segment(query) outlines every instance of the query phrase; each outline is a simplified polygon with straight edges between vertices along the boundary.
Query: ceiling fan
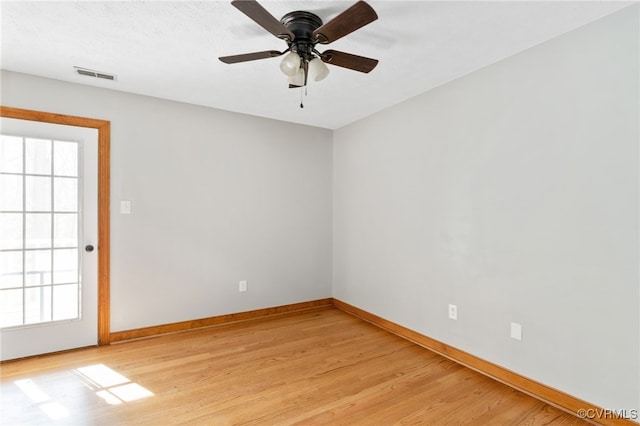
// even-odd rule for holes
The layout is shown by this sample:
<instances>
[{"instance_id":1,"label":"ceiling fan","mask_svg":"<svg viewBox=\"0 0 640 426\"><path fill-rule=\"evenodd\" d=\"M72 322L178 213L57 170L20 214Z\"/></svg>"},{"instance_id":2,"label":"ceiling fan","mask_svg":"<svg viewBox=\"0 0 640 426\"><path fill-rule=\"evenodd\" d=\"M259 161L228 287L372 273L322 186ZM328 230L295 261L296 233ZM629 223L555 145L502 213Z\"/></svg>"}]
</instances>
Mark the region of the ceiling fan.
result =
<instances>
[{"instance_id":1,"label":"ceiling fan","mask_svg":"<svg viewBox=\"0 0 640 426\"><path fill-rule=\"evenodd\" d=\"M359 1L325 24L316 14L306 11L295 11L285 14L279 21L255 0L233 0L231 4L270 33L286 42L288 47L284 51L272 50L220 57L221 62L229 64L276 57L286 54L280 65L281 71L289 77L289 88L306 87L309 77L318 82L326 77L329 71L325 63L365 73L372 71L378 65L378 60L334 50L326 50L320 53L316 48L316 44L328 44L337 40L376 20L378 16L371 6L364 1Z\"/></svg>"}]
</instances>

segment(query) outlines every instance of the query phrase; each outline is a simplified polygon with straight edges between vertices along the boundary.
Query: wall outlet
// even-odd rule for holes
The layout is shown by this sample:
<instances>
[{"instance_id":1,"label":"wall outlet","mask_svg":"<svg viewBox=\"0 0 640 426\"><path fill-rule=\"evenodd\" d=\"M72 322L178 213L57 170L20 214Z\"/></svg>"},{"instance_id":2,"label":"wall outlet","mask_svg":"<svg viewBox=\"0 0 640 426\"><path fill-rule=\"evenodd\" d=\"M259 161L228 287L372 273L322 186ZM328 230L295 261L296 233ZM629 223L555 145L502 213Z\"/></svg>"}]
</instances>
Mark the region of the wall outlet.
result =
<instances>
[{"instance_id":1,"label":"wall outlet","mask_svg":"<svg viewBox=\"0 0 640 426\"><path fill-rule=\"evenodd\" d=\"M239 286L238 288L239 292L245 292L248 290L247 281L245 280L241 280L243 281L239 281Z\"/></svg>"},{"instance_id":2,"label":"wall outlet","mask_svg":"<svg viewBox=\"0 0 640 426\"><path fill-rule=\"evenodd\" d=\"M452 304L449 304L448 307L448 316L450 319L457 320L457 306Z\"/></svg>"},{"instance_id":3,"label":"wall outlet","mask_svg":"<svg viewBox=\"0 0 640 426\"><path fill-rule=\"evenodd\" d=\"M510 334L511 338L518 340L522 340L522 328L521 324L513 322L511 322L511 330Z\"/></svg>"}]
</instances>

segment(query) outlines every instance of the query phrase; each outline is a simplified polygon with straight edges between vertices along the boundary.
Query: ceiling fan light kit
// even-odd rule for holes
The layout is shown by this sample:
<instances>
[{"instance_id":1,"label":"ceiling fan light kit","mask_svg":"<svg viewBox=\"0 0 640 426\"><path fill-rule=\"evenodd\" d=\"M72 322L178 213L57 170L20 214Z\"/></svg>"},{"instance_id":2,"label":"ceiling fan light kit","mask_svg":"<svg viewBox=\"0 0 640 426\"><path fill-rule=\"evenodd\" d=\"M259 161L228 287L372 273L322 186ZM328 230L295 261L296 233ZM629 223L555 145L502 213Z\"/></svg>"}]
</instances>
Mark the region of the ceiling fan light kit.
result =
<instances>
[{"instance_id":1,"label":"ceiling fan light kit","mask_svg":"<svg viewBox=\"0 0 640 426\"><path fill-rule=\"evenodd\" d=\"M233 0L231 4L270 33L287 43L287 49L281 52L274 50L220 57L221 62L229 64L269 58L285 55L280 64L281 71L287 76L290 88L306 87L309 80L320 81L327 77L329 70L325 63L365 73L372 71L378 65L378 60L333 50L328 50L322 53L315 49L317 44L329 44L378 19L376 12L365 1L359 1L328 22L323 24L322 19L313 13L305 11L295 11L285 14L280 21L274 17L255 0Z\"/></svg>"}]
</instances>

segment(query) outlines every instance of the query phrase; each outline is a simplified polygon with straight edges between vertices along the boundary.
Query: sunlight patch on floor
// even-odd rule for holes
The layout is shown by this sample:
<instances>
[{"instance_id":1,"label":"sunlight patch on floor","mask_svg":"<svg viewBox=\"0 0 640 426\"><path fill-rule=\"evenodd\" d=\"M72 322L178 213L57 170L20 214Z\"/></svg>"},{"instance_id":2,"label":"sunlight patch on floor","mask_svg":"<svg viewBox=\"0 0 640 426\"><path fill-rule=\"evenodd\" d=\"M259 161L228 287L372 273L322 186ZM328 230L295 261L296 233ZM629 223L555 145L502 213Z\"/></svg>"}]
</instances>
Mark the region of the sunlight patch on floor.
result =
<instances>
[{"instance_id":1,"label":"sunlight patch on floor","mask_svg":"<svg viewBox=\"0 0 640 426\"><path fill-rule=\"evenodd\" d=\"M138 384L131 382L131 380L103 364L98 364L76 369L75 371L84 378L90 381L96 391L96 395L110 405L118 405L124 402L129 402L153 396L155 395L150 391Z\"/></svg>"},{"instance_id":2,"label":"sunlight patch on floor","mask_svg":"<svg viewBox=\"0 0 640 426\"><path fill-rule=\"evenodd\" d=\"M99 387L105 388L130 382L130 380L103 364L98 364L76 369L76 371Z\"/></svg>"},{"instance_id":3,"label":"sunlight patch on floor","mask_svg":"<svg viewBox=\"0 0 640 426\"><path fill-rule=\"evenodd\" d=\"M143 387L135 383L131 383L125 385L116 387L109 389L110 392L125 402L128 402L149 397L155 395Z\"/></svg>"},{"instance_id":4,"label":"sunlight patch on floor","mask_svg":"<svg viewBox=\"0 0 640 426\"><path fill-rule=\"evenodd\" d=\"M50 419L55 420L61 419L69 416L69 411L61 404L57 402L51 402L40 405L40 409L45 412Z\"/></svg>"},{"instance_id":5,"label":"sunlight patch on floor","mask_svg":"<svg viewBox=\"0 0 640 426\"><path fill-rule=\"evenodd\" d=\"M84 387L79 388L81 393L88 391L93 393L107 404L112 405L118 405L154 396L154 393L103 364L96 364L72 370L75 375L75 380L82 383ZM16 380L14 383L31 402L32 406L37 406L50 420L58 420L66 418L73 414L61 403L47 393L46 389L52 390L51 385L56 386L54 382L43 377L47 385L35 383L39 378ZM78 393L77 386L72 393Z\"/></svg>"},{"instance_id":6,"label":"sunlight patch on floor","mask_svg":"<svg viewBox=\"0 0 640 426\"><path fill-rule=\"evenodd\" d=\"M28 398L32 400L34 403L39 404L39 408L52 420L57 420L68 416L69 412L64 406L57 402L53 401L51 397L47 394L31 379L26 379L20 380L14 382Z\"/></svg>"}]
</instances>

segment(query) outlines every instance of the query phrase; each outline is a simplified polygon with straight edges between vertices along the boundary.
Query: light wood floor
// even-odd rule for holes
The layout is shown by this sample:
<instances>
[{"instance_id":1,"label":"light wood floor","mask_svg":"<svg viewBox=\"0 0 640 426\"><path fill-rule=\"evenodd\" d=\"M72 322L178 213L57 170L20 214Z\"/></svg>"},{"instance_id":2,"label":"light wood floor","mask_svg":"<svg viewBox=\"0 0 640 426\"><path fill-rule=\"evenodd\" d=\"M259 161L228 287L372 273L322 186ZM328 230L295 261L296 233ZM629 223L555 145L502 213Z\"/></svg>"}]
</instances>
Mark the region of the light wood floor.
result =
<instances>
[{"instance_id":1,"label":"light wood floor","mask_svg":"<svg viewBox=\"0 0 640 426\"><path fill-rule=\"evenodd\" d=\"M350 425L431 424L517 425L584 424L582 421L336 309L328 308L244 322L113 345L2 363L1 368L1 424L163 425L173 424Z\"/></svg>"}]
</instances>

